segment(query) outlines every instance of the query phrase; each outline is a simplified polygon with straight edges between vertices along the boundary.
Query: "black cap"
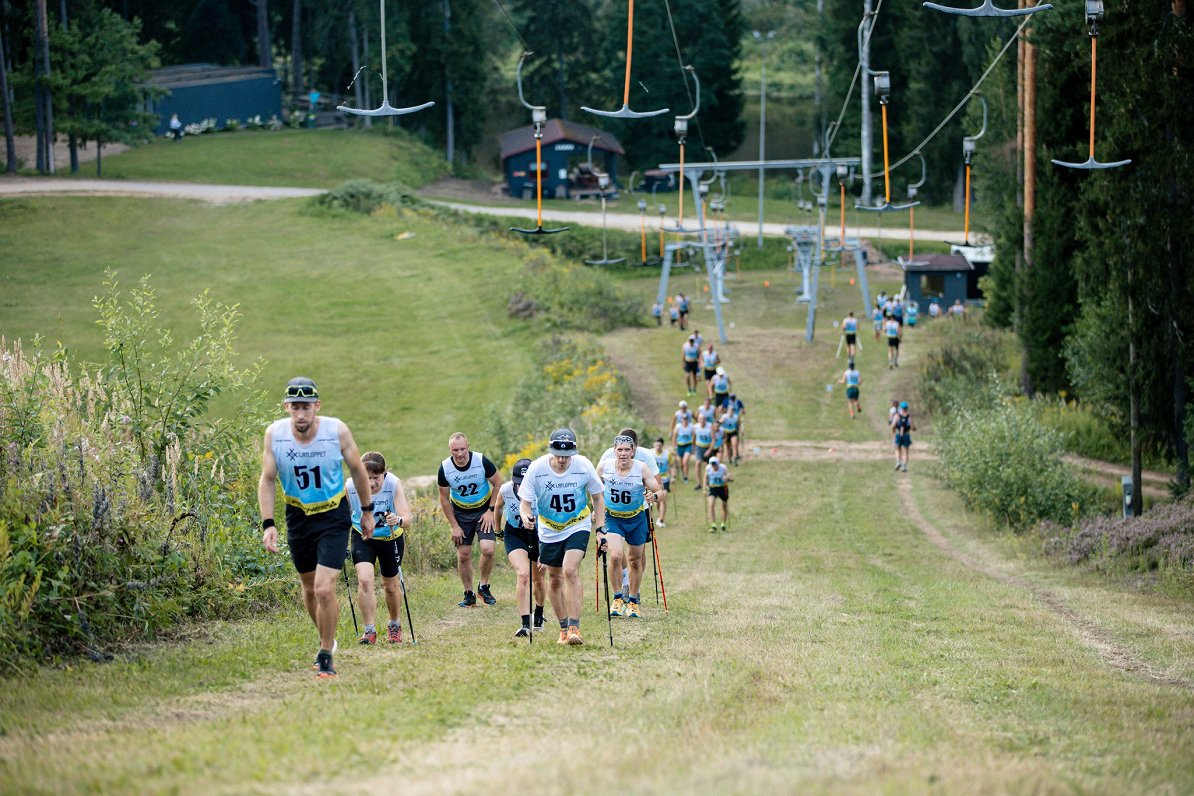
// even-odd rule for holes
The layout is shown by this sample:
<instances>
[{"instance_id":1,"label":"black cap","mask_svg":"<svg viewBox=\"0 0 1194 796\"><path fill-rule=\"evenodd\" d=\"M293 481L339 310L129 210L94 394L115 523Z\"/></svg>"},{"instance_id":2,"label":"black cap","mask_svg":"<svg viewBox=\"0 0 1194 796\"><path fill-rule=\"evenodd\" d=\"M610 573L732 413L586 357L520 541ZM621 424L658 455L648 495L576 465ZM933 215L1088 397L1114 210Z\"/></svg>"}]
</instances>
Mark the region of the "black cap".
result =
<instances>
[{"instance_id":1,"label":"black cap","mask_svg":"<svg viewBox=\"0 0 1194 796\"><path fill-rule=\"evenodd\" d=\"M512 471L512 482L517 485L521 483L531 463L531 459L523 458L517 461L513 466Z\"/></svg>"},{"instance_id":2,"label":"black cap","mask_svg":"<svg viewBox=\"0 0 1194 796\"><path fill-rule=\"evenodd\" d=\"M314 381L305 377L294 377L287 383L283 401L289 403L313 403L319 400L318 392Z\"/></svg>"},{"instance_id":3,"label":"black cap","mask_svg":"<svg viewBox=\"0 0 1194 796\"><path fill-rule=\"evenodd\" d=\"M567 428L560 428L553 432L550 437L549 449L553 455L562 456L574 456L577 452L577 448L576 437L573 431Z\"/></svg>"}]
</instances>

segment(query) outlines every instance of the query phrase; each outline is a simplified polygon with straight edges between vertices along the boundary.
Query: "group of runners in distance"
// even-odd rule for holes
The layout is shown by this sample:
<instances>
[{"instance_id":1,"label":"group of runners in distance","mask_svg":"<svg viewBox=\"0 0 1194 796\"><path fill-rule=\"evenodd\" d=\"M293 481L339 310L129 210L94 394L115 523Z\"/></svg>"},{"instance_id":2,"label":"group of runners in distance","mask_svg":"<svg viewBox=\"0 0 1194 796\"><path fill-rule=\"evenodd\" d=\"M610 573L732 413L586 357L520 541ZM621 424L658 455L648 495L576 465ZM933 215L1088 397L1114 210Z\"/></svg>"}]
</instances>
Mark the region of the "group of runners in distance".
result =
<instances>
[{"instance_id":1,"label":"group of runners in distance","mask_svg":"<svg viewBox=\"0 0 1194 796\"><path fill-rule=\"evenodd\" d=\"M583 645L580 627L582 596L580 565L592 540L605 561L613 593L608 616L635 619L644 615L640 596L647 547L657 527L666 528L669 494L677 479L703 493L710 533L729 531L729 465L740 465L745 410L715 346L694 329L680 348L687 397L704 396L694 409L681 399L664 436L641 448L636 430L623 428L595 464L579 452L575 433L564 427L551 433L546 454L513 463L508 482L490 458L472 450L464 433L453 433L437 474L439 503L457 553L457 569L464 591L459 607L498 604L490 584L499 537L515 575L515 600L520 618L515 637L525 638L545 630L545 606L549 599L559 627L559 645ZM401 480L390 471L381 452L360 452L347 425L337 418L317 415L321 405L315 382L298 376L288 382L282 401L288 416L269 425L265 433L262 471L258 486L263 546L270 552L279 552L275 512L276 483L281 485L290 554L301 583L303 603L319 634L319 649L313 664L318 678L335 678L336 631L340 610L335 593L348 550L357 576L357 594L365 626L358 642L370 646L379 642L375 588L378 569L386 608L385 642L399 645L404 639L400 612L407 593L401 567L412 514ZM849 363L843 375L851 419L861 412L859 393L862 379L856 365L859 323L852 312L841 322ZM893 402L889 417L897 469L906 471L913 424L907 402ZM899 301L882 298L875 311L889 333L889 366L898 366L898 343L908 314ZM673 301L679 326L687 333L687 302ZM473 546L481 551L474 570Z\"/></svg>"},{"instance_id":2,"label":"group of runners in distance","mask_svg":"<svg viewBox=\"0 0 1194 796\"><path fill-rule=\"evenodd\" d=\"M905 325L916 326L918 309L915 303L905 305L899 296L891 297L881 291L871 312L876 341L885 336L888 342L888 369L899 367L899 351ZM847 366L837 383L845 385L848 411L852 420L862 412L860 401L862 376L856 365L859 323L852 310L841 322L842 335L847 354ZM915 428L907 402L893 400L888 419L892 445L896 453L895 470L907 472L911 435Z\"/></svg>"}]
</instances>

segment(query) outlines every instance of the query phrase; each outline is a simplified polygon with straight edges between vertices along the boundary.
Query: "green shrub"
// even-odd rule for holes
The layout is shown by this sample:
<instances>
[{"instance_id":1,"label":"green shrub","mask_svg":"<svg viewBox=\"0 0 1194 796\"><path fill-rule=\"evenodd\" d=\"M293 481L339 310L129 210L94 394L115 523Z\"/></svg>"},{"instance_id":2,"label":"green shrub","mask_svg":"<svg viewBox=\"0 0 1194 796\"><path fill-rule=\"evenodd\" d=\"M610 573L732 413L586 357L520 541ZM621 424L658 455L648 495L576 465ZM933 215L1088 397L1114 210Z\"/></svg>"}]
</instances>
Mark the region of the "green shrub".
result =
<instances>
[{"instance_id":1,"label":"green shrub","mask_svg":"<svg viewBox=\"0 0 1194 796\"><path fill-rule=\"evenodd\" d=\"M996 399L983 404L958 404L939 422L936 440L940 464L947 483L958 492L968 507L989 515L997 522L1021 531L1043 519L1066 524L1092 510L1097 500L1092 487L1084 483L1062 462L1063 442L1060 434L1042 424L1032 403L1022 399Z\"/></svg>"},{"instance_id":2,"label":"green shrub","mask_svg":"<svg viewBox=\"0 0 1194 796\"><path fill-rule=\"evenodd\" d=\"M99 651L115 642L151 637L187 617L230 617L252 606L273 603L294 586L287 560L263 553L254 524L259 445L266 396L256 385L258 368L238 369L232 365L238 312L201 296L194 302L201 333L187 344L176 343L169 331L156 325L157 311L147 279L125 299L109 272L104 295L95 300L109 355L104 364L73 368L62 349L49 355L0 340L0 564L0 666L12 667L47 655ZM208 416L209 399L223 392L235 397L236 412L217 419Z\"/></svg>"},{"instance_id":3,"label":"green shrub","mask_svg":"<svg viewBox=\"0 0 1194 796\"><path fill-rule=\"evenodd\" d=\"M370 214L378 210L385 204L396 208L419 206L424 204L407 189L397 184L383 184L366 178L348 181L325 193L316 196L311 199L312 204L317 207L338 210L344 210L364 214Z\"/></svg>"},{"instance_id":4,"label":"green shrub","mask_svg":"<svg viewBox=\"0 0 1194 796\"><path fill-rule=\"evenodd\" d=\"M994 330L965 328L951 331L937 348L925 352L921 362L918 389L922 404L933 415L946 413L953 405L970 402L989 403L994 396L1010 391L996 385L1006 384L1013 357L1011 349L1014 339L1006 333Z\"/></svg>"},{"instance_id":5,"label":"green shrub","mask_svg":"<svg viewBox=\"0 0 1194 796\"><path fill-rule=\"evenodd\" d=\"M647 310L640 298L599 270L559 259L542 252L532 252L523 259L526 275L516 295L518 301L532 300L537 305L539 314L551 328L584 330L595 334L622 327L642 325L646 323Z\"/></svg>"}]
</instances>

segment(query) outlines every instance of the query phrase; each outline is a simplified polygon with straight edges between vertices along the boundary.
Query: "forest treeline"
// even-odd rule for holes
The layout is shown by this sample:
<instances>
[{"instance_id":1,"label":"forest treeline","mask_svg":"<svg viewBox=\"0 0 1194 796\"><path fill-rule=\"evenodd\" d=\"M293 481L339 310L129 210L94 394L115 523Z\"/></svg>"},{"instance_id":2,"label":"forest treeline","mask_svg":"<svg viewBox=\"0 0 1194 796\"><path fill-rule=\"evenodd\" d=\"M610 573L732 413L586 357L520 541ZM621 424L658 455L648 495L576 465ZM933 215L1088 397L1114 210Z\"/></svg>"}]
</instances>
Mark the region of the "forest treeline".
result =
<instances>
[{"instance_id":1,"label":"forest treeline","mask_svg":"<svg viewBox=\"0 0 1194 796\"><path fill-rule=\"evenodd\" d=\"M1188 262L1191 247L1194 121L1191 20L1185 0L1108 0L1099 32L1097 152L1102 160L1131 159L1125 168L1094 172L1060 169L1050 160L1084 161L1090 128L1090 38L1082 0L1055 0L1054 9L1034 15L1015 43L1019 19L968 19L932 12L913 2L846 0L640 0L636 5L630 106L688 112L693 88L679 64L694 65L704 91L689 156L704 160L706 146L723 155L743 143L747 93L755 90L760 49L750 32L775 30L768 70L812 77L787 82L805 94L786 99L815 106L808 138L823 146L825 126L837 120L831 152L855 155L860 144L859 93L872 91L868 77L858 78L858 31L865 7L875 8L869 37L871 69L890 72L889 135L893 163L916 151L924 155L928 177L920 198L960 206L963 182L962 138L981 129L983 105L971 91L994 63L981 87L990 121L974 157L974 201L991 211L997 257L985 286L989 321L1016 331L1021 347L1020 388L1027 393L1065 394L1085 401L1140 450L1151 449L1173 460L1177 490L1188 489L1192 307ZM152 67L182 63L255 64L276 69L289 102L310 90L352 94L359 105L380 101L379 5L368 0L0 0L0 62L7 131L68 136L74 140L134 141L149 134L153 121L140 111ZM400 123L443 149L448 139L450 99L453 142L462 162L483 137L488 113L513 94L513 68L522 50L534 51L525 72L527 94L554 115L602 125L621 139L629 155L625 173L675 159L671 114L641 121L599 120L580 111L580 105L614 108L622 103L627 4L622 0L387 0L387 60L393 105L437 101L436 110L404 118ZM920 173L914 157L890 175L896 198ZM877 176L883 172L878 133L871 154ZM1025 124L1030 116L1035 147L1025 156ZM1023 99L1031 89L1033 114L1026 114ZM932 135L961 102L961 112Z\"/></svg>"}]
</instances>

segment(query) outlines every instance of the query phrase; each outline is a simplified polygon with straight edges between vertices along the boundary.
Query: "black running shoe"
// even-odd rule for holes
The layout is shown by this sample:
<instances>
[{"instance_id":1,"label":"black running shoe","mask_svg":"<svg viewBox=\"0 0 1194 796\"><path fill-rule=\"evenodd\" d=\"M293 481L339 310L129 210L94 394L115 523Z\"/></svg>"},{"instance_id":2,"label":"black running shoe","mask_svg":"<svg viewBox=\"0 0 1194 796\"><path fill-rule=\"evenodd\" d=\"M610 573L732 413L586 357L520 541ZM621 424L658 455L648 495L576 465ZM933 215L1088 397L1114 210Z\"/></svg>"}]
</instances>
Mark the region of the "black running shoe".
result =
<instances>
[{"instance_id":1,"label":"black running shoe","mask_svg":"<svg viewBox=\"0 0 1194 796\"><path fill-rule=\"evenodd\" d=\"M336 679L338 676L333 667L332 662L332 657L330 654L320 653L317 657L317 670L316 675L317 679Z\"/></svg>"},{"instance_id":2,"label":"black running shoe","mask_svg":"<svg viewBox=\"0 0 1194 796\"><path fill-rule=\"evenodd\" d=\"M529 636L531 632L529 626L522 626L514 633L515 638L525 638Z\"/></svg>"},{"instance_id":3,"label":"black running shoe","mask_svg":"<svg viewBox=\"0 0 1194 796\"><path fill-rule=\"evenodd\" d=\"M486 605L496 605L497 601L495 597L492 595L489 584L478 584L477 594L482 598Z\"/></svg>"},{"instance_id":4,"label":"black running shoe","mask_svg":"<svg viewBox=\"0 0 1194 796\"><path fill-rule=\"evenodd\" d=\"M473 607L477 604L476 595L473 591L467 590L464 593L464 597L462 601L458 603L458 607Z\"/></svg>"}]
</instances>

